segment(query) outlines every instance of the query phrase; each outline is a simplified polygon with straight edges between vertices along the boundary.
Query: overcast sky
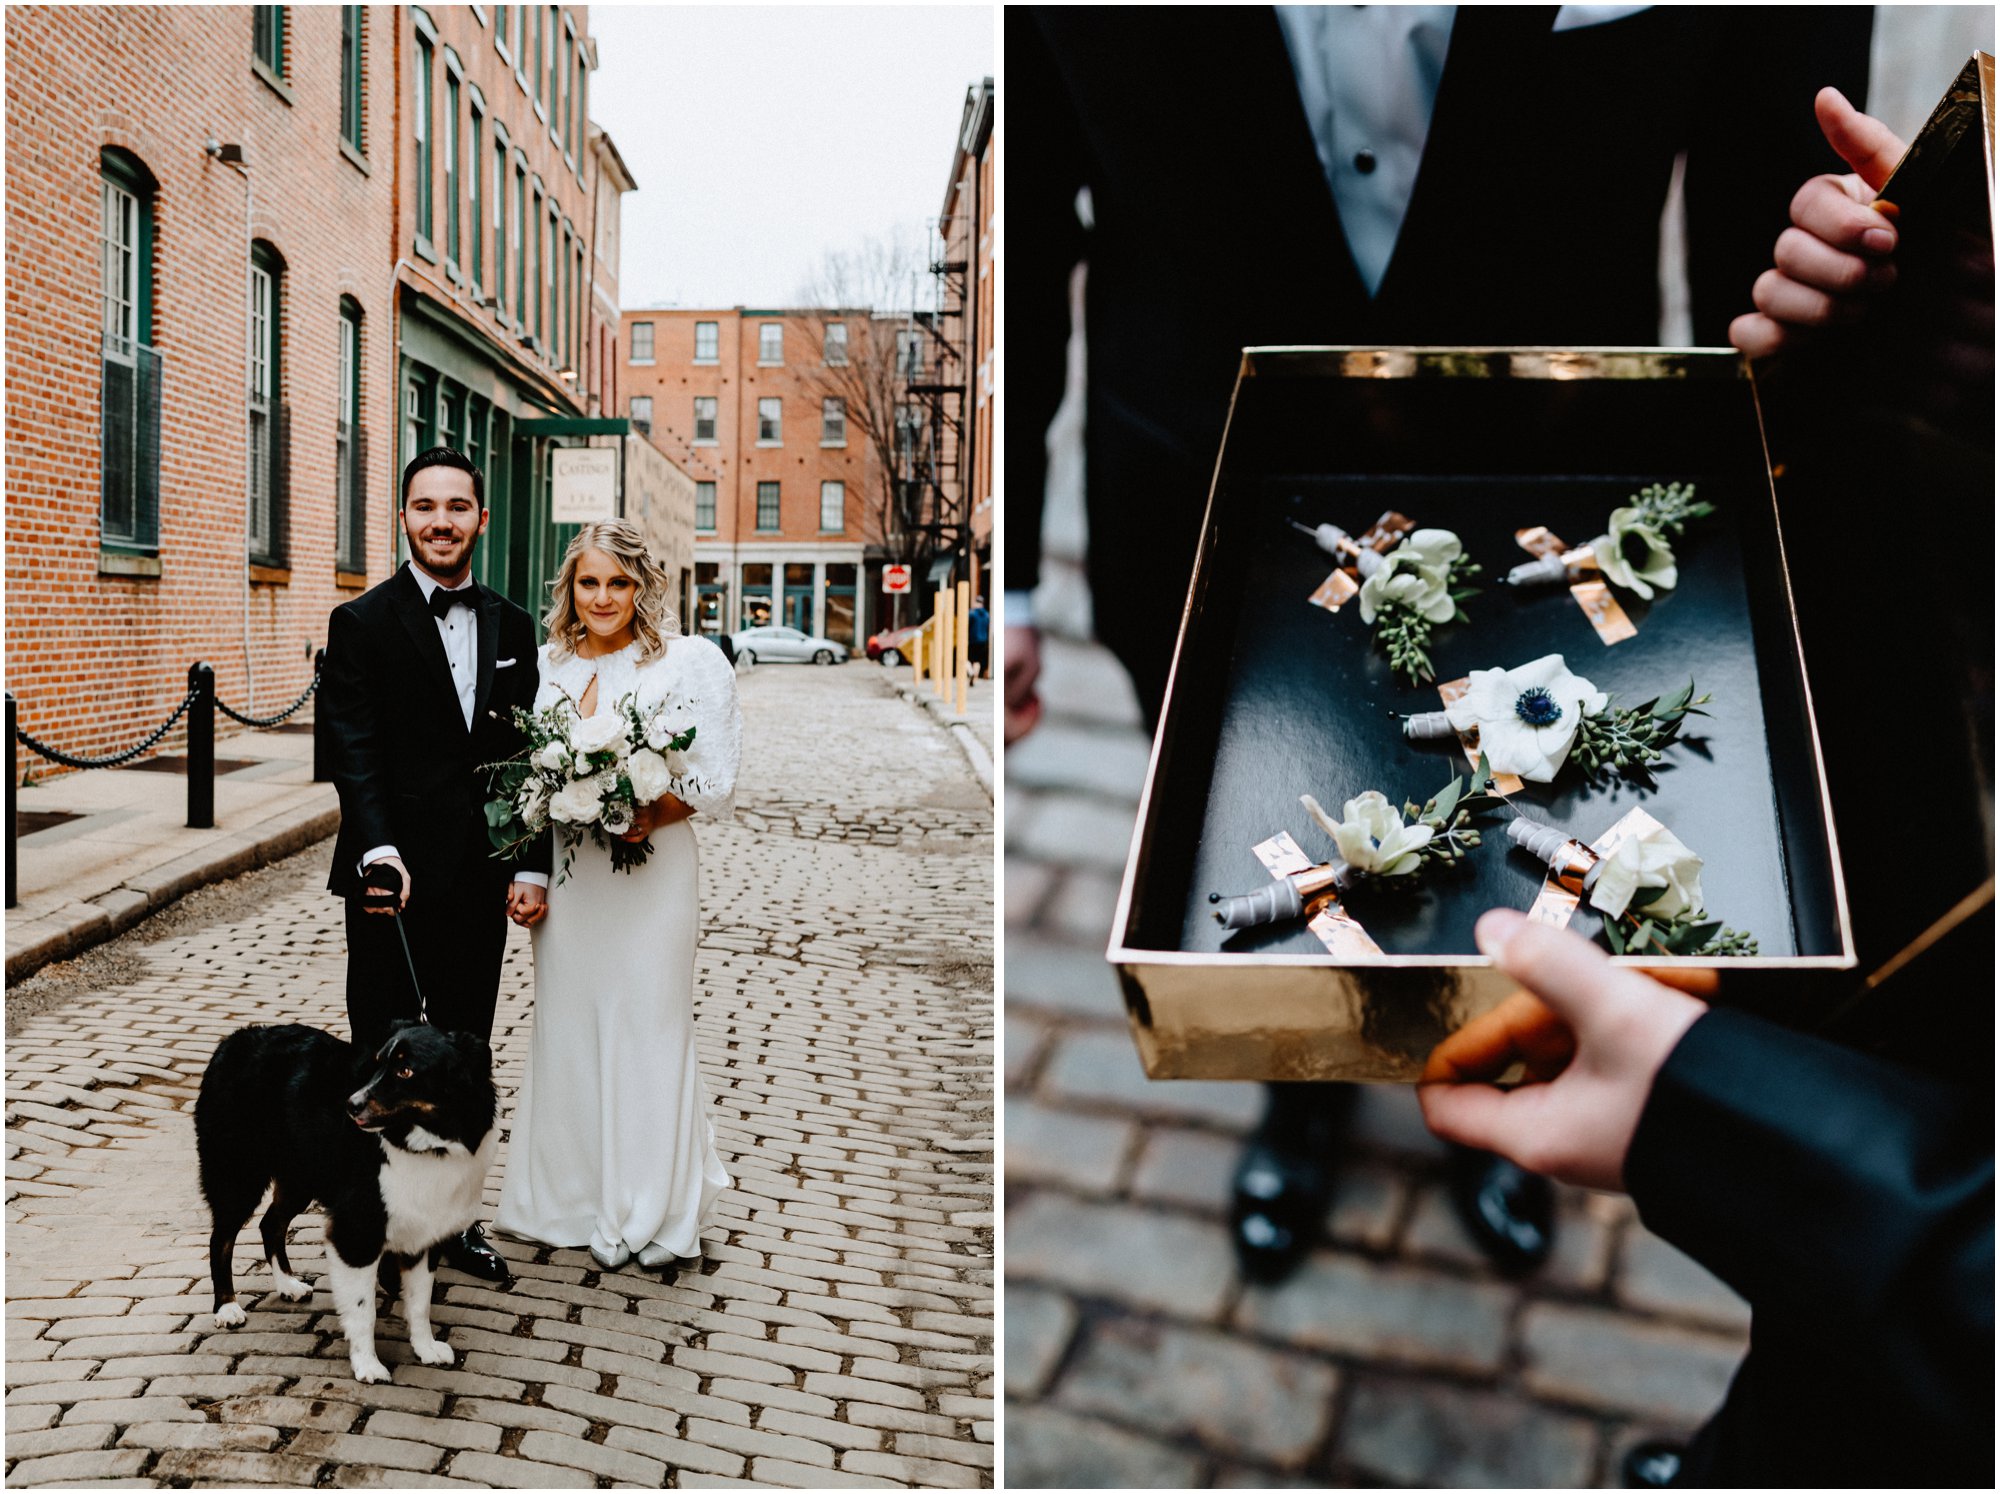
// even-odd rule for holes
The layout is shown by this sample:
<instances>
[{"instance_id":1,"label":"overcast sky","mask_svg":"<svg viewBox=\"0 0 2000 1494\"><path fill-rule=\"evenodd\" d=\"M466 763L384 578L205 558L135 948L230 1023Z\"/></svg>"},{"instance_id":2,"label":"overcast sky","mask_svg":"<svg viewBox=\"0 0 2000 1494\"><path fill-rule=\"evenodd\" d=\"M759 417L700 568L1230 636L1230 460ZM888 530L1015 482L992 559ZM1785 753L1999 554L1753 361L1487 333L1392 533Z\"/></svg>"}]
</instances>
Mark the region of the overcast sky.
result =
<instances>
[{"instance_id":1,"label":"overcast sky","mask_svg":"<svg viewBox=\"0 0 2000 1494\"><path fill-rule=\"evenodd\" d=\"M926 6L688 7L593 5L588 16L601 64L591 81L590 114L610 135L639 186L624 198L620 283L623 305L751 306L791 303L826 249L850 249L899 227L918 234L936 217L944 200L967 87L994 73L995 8L979 4Z\"/></svg>"}]
</instances>

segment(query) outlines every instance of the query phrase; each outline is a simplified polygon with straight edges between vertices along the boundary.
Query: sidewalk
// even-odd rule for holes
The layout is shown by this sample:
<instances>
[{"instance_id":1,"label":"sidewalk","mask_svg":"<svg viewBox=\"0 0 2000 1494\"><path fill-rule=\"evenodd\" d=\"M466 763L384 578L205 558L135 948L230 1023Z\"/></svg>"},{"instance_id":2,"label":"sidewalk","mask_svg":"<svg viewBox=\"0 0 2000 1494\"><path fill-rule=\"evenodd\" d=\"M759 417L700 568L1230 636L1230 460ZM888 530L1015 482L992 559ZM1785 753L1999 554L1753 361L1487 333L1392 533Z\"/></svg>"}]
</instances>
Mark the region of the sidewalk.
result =
<instances>
[{"instance_id":1,"label":"sidewalk","mask_svg":"<svg viewBox=\"0 0 2000 1494\"><path fill-rule=\"evenodd\" d=\"M188 829L186 774L138 766L75 771L18 791L20 829L16 845L19 905L6 914L6 980L10 986L39 968L115 936L190 891L286 857L331 834L338 823L337 797L333 785L312 783L313 735L288 723L285 728L239 732L216 739L215 828ZM31 773L49 765L23 746L16 760Z\"/></svg>"},{"instance_id":2,"label":"sidewalk","mask_svg":"<svg viewBox=\"0 0 2000 1494\"><path fill-rule=\"evenodd\" d=\"M938 694L930 677L917 682L908 668L883 669L883 677L899 695L917 705L940 724L948 728L990 798L994 792L994 762L995 690L991 680L977 679L968 684L966 712L962 717L957 713L955 688L947 681L948 696Z\"/></svg>"}]
</instances>

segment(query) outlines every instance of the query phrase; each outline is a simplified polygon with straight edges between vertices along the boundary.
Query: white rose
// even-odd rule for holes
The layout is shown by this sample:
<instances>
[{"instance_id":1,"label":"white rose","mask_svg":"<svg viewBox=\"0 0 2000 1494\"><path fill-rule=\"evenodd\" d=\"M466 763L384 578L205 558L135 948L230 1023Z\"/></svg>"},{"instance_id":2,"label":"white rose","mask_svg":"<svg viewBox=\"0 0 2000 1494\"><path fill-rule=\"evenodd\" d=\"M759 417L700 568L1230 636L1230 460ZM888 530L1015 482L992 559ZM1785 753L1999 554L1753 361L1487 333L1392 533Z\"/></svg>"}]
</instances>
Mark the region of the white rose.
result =
<instances>
[{"instance_id":1,"label":"white rose","mask_svg":"<svg viewBox=\"0 0 2000 1494\"><path fill-rule=\"evenodd\" d=\"M552 740L535 755L533 760L537 766L550 770L560 770L566 767L569 761L569 752L561 741Z\"/></svg>"},{"instance_id":2,"label":"white rose","mask_svg":"<svg viewBox=\"0 0 2000 1494\"><path fill-rule=\"evenodd\" d=\"M1608 533L1591 545L1600 570L1611 582L1650 600L1657 589L1673 589L1677 583L1677 568L1674 554L1663 533L1644 521L1642 509L1627 505L1611 512Z\"/></svg>"},{"instance_id":3,"label":"white rose","mask_svg":"<svg viewBox=\"0 0 2000 1494\"><path fill-rule=\"evenodd\" d=\"M1451 620L1457 609L1449 593L1450 564L1463 549L1455 535L1443 529L1418 530L1384 558L1380 567L1362 583L1359 595L1363 624L1372 624L1380 611L1391 604L1407 606L1435 624Z\"/></svg>"},{"instance_id":4,"label":"white rose","mask_svg":"<svg viewBox=\"0 0 2000 1494\"><path fill-rule=\"evenodd\" d=\"M1565 761L1583 716L1603 710L1609 699L1588 680L1569 672L1560 654L1551 654L1514 669L1475 670L1469 675L1467 691L1444 709L1455 731L1478 727L1480 747L1495 774L1510 773L1532 782L1550 782Z\"/></svg>"},{"instance_id":5,"label":"white rose","mask_svg":"<svg viewBox=\"0 0 2000 1494\"><path fill-rule=\"evenodd\" d=\"M595 779L586 779L567 785L551 797L549 808L551 818L562 823L587 824L596 820L603 809L602 795Z\"/></svg>"},{"instance_id":6,"label":"white rose","mask_svg":"<svg viewBox=\"0 0 2000 1494\"><path fill-rule=\"evenodd\" d=\"M641 804L653 803L668 791L671 784L671 772L665 758L655 751L644 749L632 753L626 767L636 801Z\"/></svg>"},{"instance_id":7,"label":"white rose","mask_svg":"<svg viewBox=\"0 0 2000 1494\"><path fill-rule=\"evenodd\" d=\"M1342 821L1335 822L1310 795L1301 800L1315 820L1334 839L1343 860L1357 871L1387 876L1405 875L1417 871L1420 861L1419 851L1431 840L1433 831L1427 826L1405 824L1399 811L1379 791L1369 790L1344 804Z\"/></svg>"},{"instance_id":8,"label":"white rose","mask_svg":"<svg viewBox=\"0 0 2000 1494\"><path fill-rule=\"evenodd\" d=\"M1644 834L1628 838L1600 863L1589 895L1590 905L1615 918L1624 915L1639 891L1664 888L1657 898L1634 911L1657 921L1670 921L1699 912L1705 906L1699 876L1704 861L1663 826Z\"/></svg>"},{"instance_id":9,"label":"white rose","mask_svg":"<svg viewBox=\"0 0 2000 1494\"><path fill-rule=\"evenodd\" d=\"M587 754L613 749L621 758L627 749L626 738L627 721L621 711L606 710L580 721L570 733L571 743L578 753Z\"/></svg>"}]
</instances>

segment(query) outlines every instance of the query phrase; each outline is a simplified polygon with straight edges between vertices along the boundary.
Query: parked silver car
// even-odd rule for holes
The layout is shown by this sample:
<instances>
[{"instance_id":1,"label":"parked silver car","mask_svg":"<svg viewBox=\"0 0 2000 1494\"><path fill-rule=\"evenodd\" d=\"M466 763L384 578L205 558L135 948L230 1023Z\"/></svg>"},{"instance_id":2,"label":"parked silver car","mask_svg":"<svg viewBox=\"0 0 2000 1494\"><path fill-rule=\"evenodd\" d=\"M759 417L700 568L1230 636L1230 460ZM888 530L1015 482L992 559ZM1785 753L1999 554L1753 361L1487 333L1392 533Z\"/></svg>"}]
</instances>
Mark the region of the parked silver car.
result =
<instances>
[{"instance_id":1,"label":"parked silver car","mask_svg":"<svg viewBox=\"0 0 2000 1494\"><path fill-rule=\"evenodd\" d=\"M825 638L808 635L796 629L779 625L768 625L745 629L731 635L739 661L751 664L758 662L808 662L825 665L847 662L850 652L848 646Z\"/></svg>"}]
</instances>

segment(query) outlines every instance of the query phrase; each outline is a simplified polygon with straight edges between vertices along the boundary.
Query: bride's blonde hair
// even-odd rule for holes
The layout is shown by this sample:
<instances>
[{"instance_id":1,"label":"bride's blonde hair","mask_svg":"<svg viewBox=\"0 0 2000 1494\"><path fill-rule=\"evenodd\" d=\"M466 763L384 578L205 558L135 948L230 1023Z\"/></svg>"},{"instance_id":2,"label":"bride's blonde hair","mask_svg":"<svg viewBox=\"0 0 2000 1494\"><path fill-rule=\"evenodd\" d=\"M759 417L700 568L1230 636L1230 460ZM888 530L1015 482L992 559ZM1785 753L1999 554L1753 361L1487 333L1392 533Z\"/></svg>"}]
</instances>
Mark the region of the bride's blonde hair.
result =
<instances>
[{"instance_id":1,"label":"bride's blonde hair","mask_svg":"<svg viewBox=\"0 0 2000 1494\"><path fill-rule=\"evenodd\" d=\"M669 639L681 635L678 620L669 604L670 581L666 569L648 552L642 532L628 520L617 519L585 524L568 546L551 589L550 605L544 619L545 631L557 657L574 655L588 632L574 606L574 580L582 554L594 549L610 556L637 585L633 625L642 664L662 655Z\"/></svg>"}]
</instances>

